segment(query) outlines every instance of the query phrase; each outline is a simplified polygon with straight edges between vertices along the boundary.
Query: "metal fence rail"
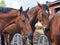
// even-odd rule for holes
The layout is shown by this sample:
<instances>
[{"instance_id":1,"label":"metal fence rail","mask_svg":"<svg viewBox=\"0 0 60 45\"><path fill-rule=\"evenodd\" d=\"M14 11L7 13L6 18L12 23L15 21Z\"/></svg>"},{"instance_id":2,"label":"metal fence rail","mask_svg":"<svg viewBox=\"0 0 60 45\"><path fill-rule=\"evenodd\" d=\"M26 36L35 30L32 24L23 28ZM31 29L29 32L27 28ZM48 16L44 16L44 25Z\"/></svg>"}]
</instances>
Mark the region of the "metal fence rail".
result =
<instances>
[{"instance_id":1,"label":"metal fence rail","mask_svg":"<svg viewBox=\"0 0 60 45\"><path fill-rule=\"evenodd\" d=\"M48 39L46 35L40 35L40 37L38 39L38 45L42 45L40 44L45 45L49 45L49 43Z\"/></svg>"},{"instance_id":2,"label":"metal fence rail","mask_svg":"<svg viewBox=\"0 0 60 45\"><path fill-rule=\"evenodd\" d=\"M16 33L13 38L12 43L11 41L11 45L23 45L22 36L21 34Z\"/></svg>"}]
</instances>

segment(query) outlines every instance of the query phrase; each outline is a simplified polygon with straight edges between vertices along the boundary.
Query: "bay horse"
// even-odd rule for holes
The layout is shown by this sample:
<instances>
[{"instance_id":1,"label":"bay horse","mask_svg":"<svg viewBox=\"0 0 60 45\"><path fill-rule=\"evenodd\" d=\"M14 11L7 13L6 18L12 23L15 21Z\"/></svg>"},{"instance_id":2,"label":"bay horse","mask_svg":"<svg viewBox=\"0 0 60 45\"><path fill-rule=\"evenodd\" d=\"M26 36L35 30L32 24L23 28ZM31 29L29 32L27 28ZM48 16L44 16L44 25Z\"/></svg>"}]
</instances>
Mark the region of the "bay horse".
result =
<instances>
[{"instance_id":1,"label":"bay horse","mask_svg":"<svg viewBox=\"0 0 60 45\"><path fill-rule=\"evenodd\" d=\"M35 29L35 25L38 20L37 17L39 10L43 10L41 8L43 7L37 2L38 5L29 10L29 9L28 7L28 12L27 13L29 17L29 21L33 30L33 33ZM48 10L49 11L48 6L43 4L42 4L45 8L47 12ZM49 13L49 12L48 12L48 13Z\"/></svg>"},{"instance_id":2,"label":"bay horse","mask_svg":"<svg viewBox=\"0 0 60 45\"><path fill-rule=\"evenodd\" d=\"M35 24L37 23L38 19L37 17L39 10L43 10L41 8L43 7L37 2L38 5L29 10L29 8L27 13L29 17L29 21L32 28L32 31L34 34L35 30ZM48 10L47 6L43 5L45 8L46 9ZM41 13L41 12L40 11L40 13ZM33 38L32 39L33 41Z\"/></svg>"},{"instance_id":3,"label":"bay horse","mask_svg":"<svg viewBox=\"0 0 60 45\"><path fill-rule=\"evenodd\" d=\"M60 32L59 34L60 30L60 12L58 12L53 16L51 20L49 20L49 15L47 15L46 11L42 5L39 6L41 6L41 10L39 11L37 16L38 20L39 22L40 20L40 24L41 22L45 29L45 31L44 29L45 34L48 38L50 42L50 45L60 45Z\"/></svg>"},{"instance_id":4,"label":"bay horse","mask_svg":"<svg viewBox=\"0 0 60 45\"><path fill-rule=\"evenodd\" d=\"M10 43L12 38L15 33L19 33L22 34L23 37L23 40L25 37L27 35L28 37L32 32L31 32L31 28L29 24L28 19L24 15L27 15L27 13L26 12L22 12L22 10L21 10L17 12L17 17L15 19L12 19L8 24L4 26L3 31L2 32L5 38L4 39L5 39L5 41L9 42L7 41L7 35L9 34L11 37L10 37ZM13 16L10 16L13 17ZM30 32L28 33L28 32ZM29 33L31 33L29 34ZM27 34L25 35L25 34ZM25 42L25 41L24 41Z\"/></svg>"},{"instance_id":5,"label":"bay horse","mask_svg":"<svg viewBox=\"0 0 60 45\"><path fill-rule=\"evenodd\" d=\"M2 43L4 41L3 38L2 31L4 26L7 24L13 19L17 17L16 14L17 16L17 10L10 8L6 8L0 7L0 29L1 39L1 43L3 44L1 45L4 45L4 43ZM13 14L13 18L12 16ZM7 10L6 11L6 9L7 9ZM8 17L8 15L9 15L9 16Z\"/></svg>"}]
</instances>

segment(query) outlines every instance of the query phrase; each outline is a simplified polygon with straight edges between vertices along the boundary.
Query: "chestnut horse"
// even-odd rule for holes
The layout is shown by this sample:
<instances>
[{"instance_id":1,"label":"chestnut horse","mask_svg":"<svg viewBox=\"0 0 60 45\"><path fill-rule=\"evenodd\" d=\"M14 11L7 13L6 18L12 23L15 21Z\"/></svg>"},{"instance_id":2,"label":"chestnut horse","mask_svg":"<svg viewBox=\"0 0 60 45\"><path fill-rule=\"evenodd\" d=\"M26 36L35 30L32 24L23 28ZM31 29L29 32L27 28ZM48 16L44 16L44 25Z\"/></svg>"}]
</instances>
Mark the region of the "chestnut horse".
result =
<instances>
[{"instance_id":1,"label":"chestnut horse","mask_svg":"<svg viewBox=\"0 0 60 45\"><path fill-rule=\"evenodd\" d=\"M60 32L59 34L60 30L60 12L58 12L53 16L51 20L49 20L49 15L47 15L45 8L41 5L40 4L41 8L41 10L39 10L37 17L39 22L40 20L40 24L41 22L44 27L46 29L44 31L46 36L47 34L48 39L50 40L52 45L60 45Z\"/></svg>"},{"instance_id":2,"label":"chestnut horse","mask_svg":"<svg viewBox=\"0 0 60 45\"><path fill-rule=\"evenodd\" d=\"M19 11L17 11L17 17L14 19L11 20L9 23L6 24L3 29L4 40L5 39L5 41L7 41L8 44L8 40L7 40L8 33L10 35L10 41L9 41L9 44L11 42L12 38L15 33L19 33L22 34L24 40L25 36L29 36L32 33L32 30L29 23L27 17L24 16L28 14L26 12L22 12L22 10ZM10 17L14 17L14 16L10 16ZM10 15L7 15L6 17ZM26 42L25 39L24 42ZM3 17L1 18L2 19ZM16 16L16 15L15 15ZM25 35L26 34L26 35Z\"/></svg>"}]
</instances>

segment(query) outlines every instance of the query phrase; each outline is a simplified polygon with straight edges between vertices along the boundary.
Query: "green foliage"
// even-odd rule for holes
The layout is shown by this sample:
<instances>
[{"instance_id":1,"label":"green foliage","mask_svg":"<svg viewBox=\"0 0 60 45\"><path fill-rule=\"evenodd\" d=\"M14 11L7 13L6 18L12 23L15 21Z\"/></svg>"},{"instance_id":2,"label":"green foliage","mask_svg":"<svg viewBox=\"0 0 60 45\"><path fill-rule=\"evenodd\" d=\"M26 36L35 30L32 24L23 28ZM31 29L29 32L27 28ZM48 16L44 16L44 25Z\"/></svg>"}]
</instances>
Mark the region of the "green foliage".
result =
<instances>
[{"instance_id":1,"label":"green foliage","mask_svg":"<svg viewBox=\"0 0 60 45\"><path fill-rule=\"evenodd\" d=\"M4 7L5 5L5 4L4 0L2 0L0 3L0 7Z\"/></svg>"}]
</instances>

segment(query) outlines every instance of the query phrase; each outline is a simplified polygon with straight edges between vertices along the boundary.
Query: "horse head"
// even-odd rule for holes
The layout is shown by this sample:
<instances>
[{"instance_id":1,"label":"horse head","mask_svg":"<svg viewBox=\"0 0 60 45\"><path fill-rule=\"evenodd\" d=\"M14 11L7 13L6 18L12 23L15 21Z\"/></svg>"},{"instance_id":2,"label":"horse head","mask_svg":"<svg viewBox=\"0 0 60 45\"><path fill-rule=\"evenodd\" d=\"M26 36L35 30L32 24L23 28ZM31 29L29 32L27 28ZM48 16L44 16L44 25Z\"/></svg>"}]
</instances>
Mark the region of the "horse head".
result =
<instances>
[{"instance_id":1,"label":"horse head","mask_svg":"<svg viewBox=\"0 0 60 45\"><path fill-rule=\"evenodd\" d=\"M41 22L42 24L45 28L48 26L49 20L48 10L44 8L46 7L45 6L41 4L38 3L38 5L40 8L40 9L37 14L37 18L39 22L40 20L40 24Z\"/></svg>"},{"instance_id":2,"label":"horse head","mask_svg":"<svg viewBox=\"0 0 60 45\"><path fill-rule=\"evenodd\" d=\"M30 25L29 22L29 18L27 14L27 13L29 9L28 9L25 11L23 11L22 6L19 11L20 11L20 19L21 17L20 23L21 21L20 28L22 26L24 30L26 35L29 36L31 33L32 35L32 30Z\"/></svg>"}]
</instances>

